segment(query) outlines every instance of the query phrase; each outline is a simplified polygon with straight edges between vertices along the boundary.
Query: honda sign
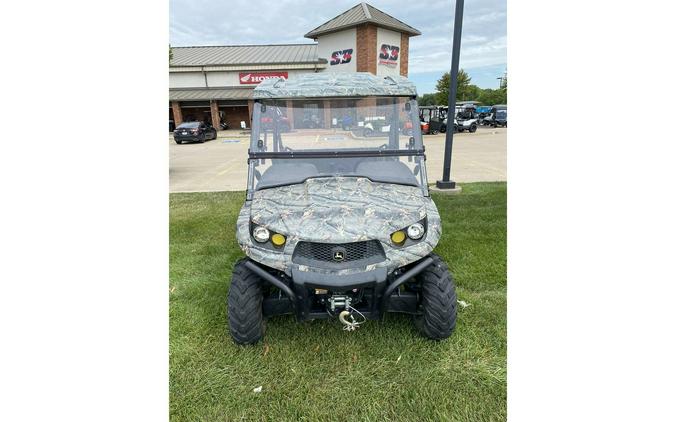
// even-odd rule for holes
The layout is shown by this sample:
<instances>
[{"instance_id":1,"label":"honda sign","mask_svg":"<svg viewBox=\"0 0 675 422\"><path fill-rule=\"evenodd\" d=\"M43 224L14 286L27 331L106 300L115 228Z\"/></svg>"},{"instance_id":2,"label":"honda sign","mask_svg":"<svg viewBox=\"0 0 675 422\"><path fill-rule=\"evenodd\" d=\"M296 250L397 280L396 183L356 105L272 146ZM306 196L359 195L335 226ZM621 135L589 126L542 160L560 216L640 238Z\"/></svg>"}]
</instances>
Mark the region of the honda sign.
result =
<instances>
[{"instance_id":1,"label":"honda sign","mask_svg":"<svg viewBox=\"0 0 675 422\"><path fill-rule=\"evenodd\" d=\"M261 82L266 79L275 78L281 78L288 79L288 72L274 72L256 73L252 73L239 73L239 80L240 84L257 84Z\"/></svg>"}]
</instances>

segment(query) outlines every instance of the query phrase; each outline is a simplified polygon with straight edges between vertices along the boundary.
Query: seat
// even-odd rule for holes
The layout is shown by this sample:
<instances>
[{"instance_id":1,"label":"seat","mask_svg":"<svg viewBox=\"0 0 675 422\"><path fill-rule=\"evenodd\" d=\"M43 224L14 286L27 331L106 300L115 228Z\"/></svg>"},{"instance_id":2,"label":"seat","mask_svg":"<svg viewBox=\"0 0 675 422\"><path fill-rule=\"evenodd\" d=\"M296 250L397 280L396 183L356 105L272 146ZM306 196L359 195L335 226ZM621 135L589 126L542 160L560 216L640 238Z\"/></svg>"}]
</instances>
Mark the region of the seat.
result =
<instances>
[{"instance_id":1,"label":"seat","mask_svg":"<svg viewBox=\"0 0 675 422\"><path fill-rule=\"evenodd\" d=\"M319 175L317 168L314 164L308 163L278 163L276 164L272 164L261 176L257 187L258 189L294 183L299 183L308 178L315 177Z\"/></svg>"},{"instance_id":2,"label":"seat","mask_svg":"<svg viewBox=\"0 0 675 422\"><path fill-rule=\"evenodd\" d=\"M372 161L362 161L357 165L355 173L369 178L374 181L390 182L418 186L419 184L413 172L403 162L390 160L388 161L374 160Z\"/></svg>"}]
</instances>

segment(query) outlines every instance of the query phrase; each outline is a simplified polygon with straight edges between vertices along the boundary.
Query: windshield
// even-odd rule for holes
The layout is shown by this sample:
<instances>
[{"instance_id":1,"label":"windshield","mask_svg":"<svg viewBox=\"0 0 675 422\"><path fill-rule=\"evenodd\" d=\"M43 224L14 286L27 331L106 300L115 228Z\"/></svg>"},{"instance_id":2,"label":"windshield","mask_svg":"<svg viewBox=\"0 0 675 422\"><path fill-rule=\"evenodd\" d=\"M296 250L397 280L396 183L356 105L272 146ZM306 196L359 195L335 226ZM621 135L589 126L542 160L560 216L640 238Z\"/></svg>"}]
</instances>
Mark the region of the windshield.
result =
<instances>
[{"instance_id":1,"label":"windshield","mask_svg":"<svg viewBox=\"0 0 675 422\"><path fill-rule=\"evenodd\" d=\"M402 184L422 187L426 194L426 178L417 104L413 98L395 97L377 98L363 98L280 100L264 100L255 104L252 122L251 155L249 174L249 191L303 182L309 178L340 176L365 177L377 182Z\"/></svg>"},{"instance_id":2,"label":"windshield","mask_svg":"<svg viewBox=\"0 0 675 422\"><path fill-rule=\"evenodd\" d=\"M474 118L474 110L472 109L459 109L456 114L455 117L459 119L470 119Z\"/></svg>"},{"instance_id":3,"label":"windshield","mask_svg":"<svg viewBox=\"0 0 675 422\"><path fill-rule=\"evenodd\" d=\"M497 110L496 114L496 118L499 119L506 119L507 117L507 111L505 110Z\"/></svg>"},{"instance_id":4,"label":"windshield","mask_svg":"<svg viewBox=\"0 0 675 422\"><path fill-rule=\"evenodd\" d=\"M198 128L200 124L199 122L186 122L188 123L183 123L178 126L177 129L190 128Z\"/></svg>"}]
</instances>

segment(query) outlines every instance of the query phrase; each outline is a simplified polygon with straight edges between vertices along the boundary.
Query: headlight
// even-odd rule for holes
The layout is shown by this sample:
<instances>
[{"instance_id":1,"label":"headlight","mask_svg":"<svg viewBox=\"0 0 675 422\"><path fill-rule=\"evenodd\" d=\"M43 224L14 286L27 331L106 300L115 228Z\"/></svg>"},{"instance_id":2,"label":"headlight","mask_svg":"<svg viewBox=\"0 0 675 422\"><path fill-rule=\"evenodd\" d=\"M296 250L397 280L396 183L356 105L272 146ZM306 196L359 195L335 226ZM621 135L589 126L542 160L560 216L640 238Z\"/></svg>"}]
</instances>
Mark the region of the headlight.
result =
<instances>
[{"instance_id":1,"label":"headlight","mask_svg":"<svg viewBox=\"0 0 675 422\"><path fill-rule=\"evenodd\" d=\"M258 226L253 229L253 236L256 241L260 243L264 243L268 241L270 236L269 230L261 226Z\"/></svg>"},{"instance_id":2,"label":"headlight","mask_svg":"<svg viewBox=\"0 0 675 422\"><path fill-rule=\"evenodd\" d=\"M414 240L418 240L419 239L423 236L425 231L424 226L420 223L414 223L407 228L407 233L408 237Z\"/></svg>"},{"instance_id":3,"label":"headlight","mask_svg":"<svg viewBox=\"0 0 675 422\"><path fill-rule=\"evenodd\" d=\"M271 240L271 241L273 245L279 247L285 244L286 238L282 234L276 233L272 235Z\"/></svg>"},{"instance_id":4,"label":"headlight","mask_svg":"<svg viewBox=\"0 0 675 422\"><path fill-rule=\"evenodd\" d=\"M406 238L405 232L401 230L400 230L391 234L391 239L394 244L400 245L404 243Z\"/></svg>"},{"instance_id":5,"label":"headlight","mask_svg":"<svg viewBox=\"0 0 675 422\"><path fill-rule=\"evenodd\" d=\"M394 246L404 246L406 243L406 239L409 239L414 242L420 240L425 235L426 227L426 218L418 222L394 232L390 236L390 240Z\"/></svg>"}]
</instances>

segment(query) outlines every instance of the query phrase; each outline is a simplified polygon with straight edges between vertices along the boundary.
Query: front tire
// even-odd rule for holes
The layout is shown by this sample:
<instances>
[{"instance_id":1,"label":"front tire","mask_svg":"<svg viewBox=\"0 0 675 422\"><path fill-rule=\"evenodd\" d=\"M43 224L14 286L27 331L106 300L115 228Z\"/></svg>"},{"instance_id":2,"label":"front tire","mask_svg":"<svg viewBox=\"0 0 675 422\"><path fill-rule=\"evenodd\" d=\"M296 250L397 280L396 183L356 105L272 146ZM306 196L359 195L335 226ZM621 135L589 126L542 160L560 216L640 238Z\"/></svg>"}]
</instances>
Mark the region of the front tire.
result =
<instances>
[{"instance_id":1,"label":"front tire","mask_svg":"<svg viewBox=\"0 0 675 422\"><path fill-rule=\"evenodd\" d=\"M471 133L475 133L477 129L477 125L475 123L470 126L469 131Z\"/></svg>"},{"instance_id":2,"label":"front tire","mask_svg":"<svg viewBox=\"0 0 675 422\"><path fill-rule=\"evenodd\" d=\"M176 144L180 144L178 145L182 144L182 141L179 140L175 140Z\"/></svg>"},{"instance_id":3,"label":"front tire","mask_svg":"<svg viewBox=\"0 0 675 422\"><path fill-rule=\"evenodd\" d=\"M454 330L456 323L457 307L456 293L453 278L446 264L435 253L429 256L435 261L416 278L422 282L421 307L422 314L416 318L417 329L426 337L435 340L441 340L449 337Z\"/></svg>"},{"instance_id":4,"label":"front tire","mask_svg":"<svg viewBox=\"0 0 675 422\"><path fill-rule=\"evenodd\" d=\"M236 263L234 267L228 297L228 316L230 333L235 343L240 344L255 344L263 337L264 331L264 325L262 309L263 294L261 286L262 280L254 273L244 266L249 258L244 258Z\"/></svg>"}]
</instances>

